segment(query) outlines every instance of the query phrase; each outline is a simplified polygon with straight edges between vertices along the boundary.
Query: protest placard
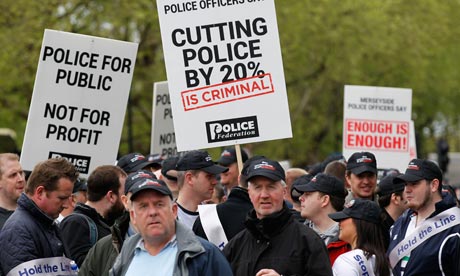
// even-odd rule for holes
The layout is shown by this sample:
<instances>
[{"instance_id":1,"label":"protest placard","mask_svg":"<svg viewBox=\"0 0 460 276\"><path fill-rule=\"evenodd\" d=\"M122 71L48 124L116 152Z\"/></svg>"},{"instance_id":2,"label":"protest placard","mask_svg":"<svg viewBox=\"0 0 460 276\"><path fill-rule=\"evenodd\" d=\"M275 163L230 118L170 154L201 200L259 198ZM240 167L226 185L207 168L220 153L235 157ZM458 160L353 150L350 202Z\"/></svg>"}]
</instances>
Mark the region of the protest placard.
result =
<instances>
[{"instance_id":1,"label":"protest placard","mask_svg":"<svg viewBox=\"0 0 460 276\"><path fill-rule=\"evenodd\" d=\"M118 150L127 102L137 54L137 43L120 41L52 30L45 30L28 118L21 157L21 164L25 170L31 170L37 162L50 158L59 157L65 157L76 166L82 176L86 175L94 168L99 165L115 163Z\"/></svg>"},{"instance_id":2,"label":"protest placard","mask_svg":"<svg viewBox=\"0 0 460 276\"><path fill-rule=\"evenodd\" d=\"M379 168L395 168L403 172L410 160L410 127L411 115L412 93L410 89L380 87L360 86L345 85L344 104L343 143L343 154L347 158L355 152L362 151L369 151L375 154Z\"/></svg>"},{"instance_id":3,"label":"protest placard","mask_svg":"<svg viewBox=\"0 0 460 276\"><path fill-rule=\"evenodd\" d=\"M201 148L208 148L292 137L288 105L274 1L273 0L257 1L252 0L220 1L205 0L177 1L158 0L157 2L171 103L174 116L175 136L178 150L182 151Z\"/></svg>"},{"instance_id":4,"label":"protest placard","mask_svg":"<svg viewBox=\"0 0 460 276\"><path fill-rule=\"evenodd\" d=\"M154 84L152 120L151 143L151 153L158 153L166 157L173 156L178 154L176 144L172 112L167 81L153 83Z\"/></svg>"}]
</instances>

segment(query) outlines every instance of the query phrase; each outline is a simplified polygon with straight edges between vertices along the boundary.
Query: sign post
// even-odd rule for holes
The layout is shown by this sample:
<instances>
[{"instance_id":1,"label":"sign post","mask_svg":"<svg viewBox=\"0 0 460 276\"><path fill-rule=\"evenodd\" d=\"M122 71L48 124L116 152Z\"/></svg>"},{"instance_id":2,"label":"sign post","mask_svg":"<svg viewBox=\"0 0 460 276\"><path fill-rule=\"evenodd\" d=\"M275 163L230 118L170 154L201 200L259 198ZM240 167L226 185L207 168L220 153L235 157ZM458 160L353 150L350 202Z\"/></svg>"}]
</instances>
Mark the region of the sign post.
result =
<instances>
[{"instance_id":1,"label":"sign post","mask_svg":"<svg viewBox=\"0 0 460 276\"><path fill-rule=\"evenodd\" d=\"M133 43L64 32L51 30L45 30L24 140L21 157L21 164L25 170L32 170L36 163L50 158L59 157L65 157L76 166L82 176L86 175L98 165L109 164L114 164L118 150L125 113L137 52L137 44Z\"/></svg>"}]
</instances>

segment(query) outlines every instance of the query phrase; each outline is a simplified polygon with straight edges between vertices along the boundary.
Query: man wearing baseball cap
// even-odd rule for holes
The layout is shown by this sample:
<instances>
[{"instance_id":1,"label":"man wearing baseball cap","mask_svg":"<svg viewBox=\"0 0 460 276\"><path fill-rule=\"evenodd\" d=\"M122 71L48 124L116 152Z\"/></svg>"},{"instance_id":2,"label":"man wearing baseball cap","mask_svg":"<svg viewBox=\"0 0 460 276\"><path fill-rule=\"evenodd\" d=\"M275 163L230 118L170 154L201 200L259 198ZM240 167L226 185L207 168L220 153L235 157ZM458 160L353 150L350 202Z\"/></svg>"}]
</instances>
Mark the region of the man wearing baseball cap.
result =
<instances>
[{"instance_id":1,"label":"man wearing baseball cap","mask_svg":"<svg viewBox=\"0 0 460 276\"><path fill-rule=\"evenodd\" d=\"M397 218L407 209L407 200L405 199L404 192L405 185L404 182L400 182L394 183L394 179L400 174L396 173L390 174L382 178L379 183L377 189L378 203L382 211L382 226L388 234L391 227L394 223ZM389 236L386 236L387 240L385 242L385 247L388 248L389 242Z\"/></svg>"},{"instance_id":2,"label":"man wearing baseball cap","mask_svg":"<svg viewBox=\"0 0 460 276\"><path fill-rule=\"evenodd\" d=\"M375 157L373 153L367 152L356 152L351 155L347 162L346 174L346 178L347 184L351 191L353 198L373 199L377 183L377 162Z\"/></svg>"},{"instance_id":3,"label":"man wearing baseball cap","mask_svg":"<svg viewBox=\"0 0 460 276\"><path fill-rule=\"evenodd\" d=\"M147 180L155 180L156 176L149 170L140 170L130 174L126 177L124 194L120 197L126 210L124 214L119 217L111 227L111 235L108 235L99 240L89 251L79 271L80 275L108 275L109 271L113 265L117 256L124 244L124 241L138 232L130 219L129 212L132 206L130 198L132 193L131 188L138 183Z\"/></svg>"},{"instance_id":4,"label":"man wearing baseball cap","mask_svg":"<svg viewBox=\"0 0 460 276\"><path fill-rule=\"evenodd\" d=\"M331 265L340 254L350 251L350 247L346 242L339 240L339 227L338 223L331 219L328 215L342 210L345 202L345 198L347 194L343 182L336 177L321 173L312 178L306 177L299 177L294 183L294 189L301 193L300 199L301 205L301 216L309 220L309 226L321 237L328 249Z\"/></svg>"},{"instance_id":5,"label":"man wearing baseball cap","mask_svg":"<svg viewBox=\"0 0 460 276\"><path fill-rule=\"evenodd\" d=\"M207 241L197 238L189 228L176 220L178 208L173 200L171 191L162 180L146 179L137 182L130 188L132 209L130 211L132 219L139 232L127 241L123 247L109 275L113 276L130 275L151 275L153 269L156 275L224 275L233 275L228 263L216 247Z\"/></svg>"},{"instance_id":6,"label":"man wearing baseball cap","mask_svg":"<svg viewBox=\"0 0 460 276\"><path fill-rule=\"evenodd\" d=\"M128 174L135 172L142 169L146 169L156 163L156 160L149 161L149 159L142 154L140 153L130 153L123 156L117 161L116 165L122 169Z\"/></svg>"},{"instance_id":7,"label":"man wearing baseball cap","mask_svg":"<svg viewBox=\"0 0 460 276\"><path fill-rule=\"evenodd\" d=\"M404 174L396 177L393 182L405 184L405 195L409 208L394 224L391 233L389 248L387 252L393 271L393 275L434 275L460 275L459 267L460 247L460 212L455 200L449 193L442 194L442 185L443 175L439 167L432 161L425 159L412 159L409 164Z\"/></svg>"},{"instance_id":8,"label":"man wearing baseball cap","mask_svg":"<svg viewBox=\"0 0 460 276\"><path fill-rule=\"evenodd\" d=\"M198 150L194 150L186 153L179 159L176 166L179 190L178 196L176 202L179 208L178 211L178 220L185 224L188 228L192 229L194 223L199 214L198 211L198 205L204 201L211 198L214 191L214 188L217 183L216 175L228 171L228 168L215 164L212 160L211 156L205 151Z\"/></svg>"},{"instance_id":9,"label":"man wearing baseball cap","mask_svg":"<svg viewBox=\"0 0 460 276\"><path fill-rule=\"evenodd\" d=\"M265 158L252 161L247 171L248 189L249 196L254 208L248 215L246 222L246 228L235 236L225 247L223 251L231 265L234 276L261 275L332 275L331 268L326 247L320 238L314 231L295 220L290 211L284 202L284 196L286 192L285 171L278 162Z\"/></svg>"},{"instance_id":10,"label":"man wearing baseball cap","mask_svg":"<svg viewBox=\"0 0 460 276\"><path fill-rule=\"evenodd\" d=\"M224 172L220 174L220 183L224 186L225 190L225 194L228 196L231 192L232 188L238 186L238 179L239 173L237 161L237 154L236 150L233 146L232 148L227 148L222 152L220 157L217 161L218 164L228 168L228 171ZM248 158L247 153L241 148L241 155L243 164Z\"/></svg>"}]
</instances>

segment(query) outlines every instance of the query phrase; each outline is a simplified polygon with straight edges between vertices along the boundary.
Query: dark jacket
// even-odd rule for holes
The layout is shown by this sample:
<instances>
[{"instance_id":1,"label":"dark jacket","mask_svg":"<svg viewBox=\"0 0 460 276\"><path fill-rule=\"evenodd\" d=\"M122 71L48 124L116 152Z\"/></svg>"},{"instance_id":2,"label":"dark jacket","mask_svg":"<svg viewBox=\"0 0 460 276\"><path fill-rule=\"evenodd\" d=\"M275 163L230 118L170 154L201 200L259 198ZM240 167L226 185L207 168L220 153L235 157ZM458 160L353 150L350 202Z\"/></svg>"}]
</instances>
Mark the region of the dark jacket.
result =
<instances>
[{"instance_id":1,"label":"dark jacket","mask_svg":"<svg viewBox=\"0 0 460 276\"><path fill-rule=\"evenodd\" d=\"M445 275L460 275L458 264L460 259L460 225L455 225L435 235L422 243L410 253L410 257L404 270L404 276L408 276L415 275L419 276L424 275L428 276ZM409 209L395 222L391 231L391 238L388 253L401 241L405 238L407 228L410 222L413 211ZM435 203L435 211L428 217L430 218L456 205L454 198L450 195L445 195L442 201ZM401 275L401 262L400 260L393 270L393 275ZM445 274L440 271L441 266Z\"/></svg>"},{"instance_id":2,"label":"dark jacket","mask_svg":"<svg viewBox=\"0 0 460 276\"><path fill-rule=\"evenodd\" d=\"M265 268L272 269L283 275L332 275L332 272L327 250L321 238L311 229L295 220L288 208L285 205L281 211L261 219L257 219L255 211L251 211L246 222L246 229L237 234L227 245L223 251L231 265L234 275L239 276L255 275L260 270Z\"/></svg>"},{"instance_id":3,"label":"dark jacket","mask_svg":"<svg viewBox=\"0 0 460 276\"><path fill-rule=\"evenodd\" d=\"M3 226L8 218L11 216L14 211L12 210L8 210L1 207L0 208L0 232L3 227Z\"/></svg>"},{"instance_id":4,"label":"dark jacket","mask_svg":"<svg viewBox=\"0 0 460 276\"><path fill-rule=\"evenodd\" d=\"M116 258L120 252L124 242L129 226L130 220L129 213L125 212L120 218L116 220L114 224L111 228L111 235L108 235L99 240L89 251L80 269L79 273L80 275L103 276L109 275L109 271L115 262Z\"/></svg>"},{"instance_id":5,"label":"dark jacket","mask_svg":"<svg viewBox=\"0 0 460 276\"><path fill-rule=\"evenodd\" d=\"M231 276L232 274L229 264L218 248L209 242L201 238L195 236L192 231L176 220L177 253L176 260L177 262L174 268L173 276ZM142 237L139 233L128 239L109 274L111 276L121 276L125 275L134 256L136 246Z\"/></svg>"},{"instance_id":6,"label":"dark jacket","mask_svg":"<svg viewBox=\"0 0 460 276\"><path fill-rule=\"evenodd\" d=\"M232 189L226 201L216 206L218 216L227 238L228 241L238 233L245 228L244 222L248 213L253 207L253 206L249 198L248 191L245 189L237 186ZM203 229L200 217L198 217L193 226L193 230L195 234L207 240L208 239Z\"/></svg>"},{"instance_id":7,"label":"dark jacket","mask_svg":"<svg viewBox=\"0 0 460 276\"><path fill-rule=\"evenodd\" d=\"M90 231L90 227L87 221L84 217L71 214L63 219L60 225L61 233L64 243L70 254L70 258L74 260L80 268L88 252L93 245L91 242ZM108 235L110 235L111 231L109 226L103 218L99 215L95 209L85 204L77 203L73 213L79 213L85 215L93 220L97 228L97 240L98 240Z\"/></svg>"},{"instance_id":8,"label":"dark jacket","mask_svg":"<svg viewBox=\"0 0 460 276\"><path fill-rule=\"evenodd\" d=\"M22 263L36 259L63 256L65 251L58 229L53 219L41 211L33 201L23 193L22 193L18 201L18 206L16 210L10 217L5 224L0 234L0 243L1 247L0 254L0 270L5 275L13 268Z\"/></svg>"}]
</instances>

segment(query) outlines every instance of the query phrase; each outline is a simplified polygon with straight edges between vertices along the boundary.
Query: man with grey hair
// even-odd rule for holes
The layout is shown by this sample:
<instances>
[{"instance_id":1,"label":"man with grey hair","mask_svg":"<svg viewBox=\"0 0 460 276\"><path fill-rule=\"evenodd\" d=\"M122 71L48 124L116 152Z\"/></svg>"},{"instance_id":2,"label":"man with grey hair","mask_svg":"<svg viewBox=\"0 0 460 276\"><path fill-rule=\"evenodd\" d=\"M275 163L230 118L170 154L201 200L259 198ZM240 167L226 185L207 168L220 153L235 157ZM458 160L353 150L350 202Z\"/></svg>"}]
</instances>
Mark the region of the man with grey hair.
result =
<instances>
[{"instance_id":1,"label":"man with grey hair","mask_svg":"<svg viewBox=\"0 0 460 276\"><path fill-rule=\"evenodd\" d=\"M25 185L25 175L19 162L19 158L17 154L11 153L2 153L0 156L0 231L6 221L11 215L17 207L17 201L24 189Z\"/></svg>"},{"instance_id":2,"label":"man with grey hair","mask_svg":"<svg viewBox=\"0 0 460 276\"><path fill-rule=\"evenodd\" d=\"M225 247L223 251L231 265L234 275L238 276L255 275L259 276L278 275L333 275L326 248L320 237L311 229L295 220L284 202L284 196L286 192L285 171L278 162L264 158L252 162L247 170L248 190L249 196L254 208L248 215L246 222L246 228L234 237Z\"/></svg>"}]
</instances>

